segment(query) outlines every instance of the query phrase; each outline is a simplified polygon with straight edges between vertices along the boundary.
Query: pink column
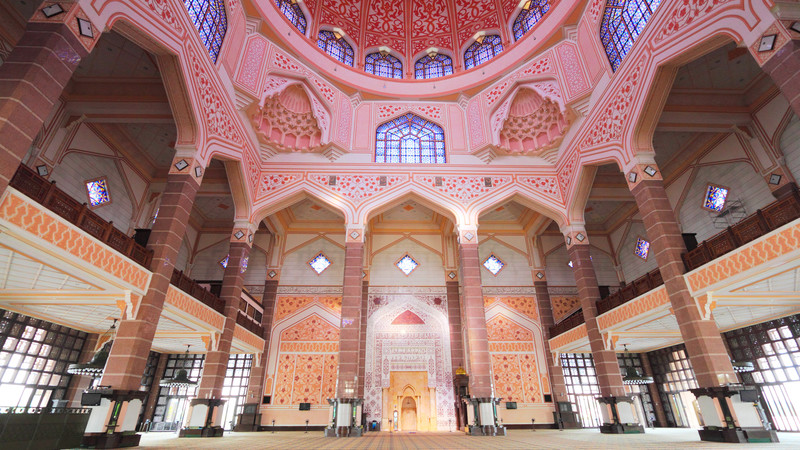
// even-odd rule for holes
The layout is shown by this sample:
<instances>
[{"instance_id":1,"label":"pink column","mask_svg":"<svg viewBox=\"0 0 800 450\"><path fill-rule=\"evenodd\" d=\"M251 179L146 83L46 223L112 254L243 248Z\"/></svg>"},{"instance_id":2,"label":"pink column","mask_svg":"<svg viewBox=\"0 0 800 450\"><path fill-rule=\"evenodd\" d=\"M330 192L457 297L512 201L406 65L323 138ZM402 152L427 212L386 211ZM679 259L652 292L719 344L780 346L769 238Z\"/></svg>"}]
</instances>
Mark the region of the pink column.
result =
<instances>
[{"instance_id":1,"label":"pink column","mask_svg":"<svg viewBox=\"0 0 800 450\"><path fill-rule=\"evenodd\" d=\"M0 155L0 195L4 192L10 180L54 106L81 60L90 52L101 32L90 24L95 37L89 38L77 36L77 27L70 26L77 21L76 14L83 14L76 2L60 2L63 12L48 18L37 8L23 35L0 68Z\"/></svg>"},{"instance_id":2,"label":"pink column","mask_svg":"<svg viewBox=\"0 0 800 450\"><path fill-rule=\"evenodd\" d=\"M544 351L547 362L551 392L553 396L554 402L568 402L567 393L560 361L554 359L549 346L550 333L550 329L554 324L551 300L550 298L544 269L537 269L534 276L536 281L533 283L540 320L543 331L544 345ZM541 273L541 278L537 275Z\"/></svg>"},{"instance_id":3,"label":"pink column","mask_svg":"<svg viewBox=\"0 0 800 450\"><path fill-rule=\"evenodd\" d=\"M453 374L459 368L465 369L464 346L462 340L461 303L459 293L459 281L446 282L448 313L448 320L450 332L451 359Z\"/></svg>"},{"instance_id":4,"label":"pink column","mask_svg":"<svg viewBox=\"0 0 800 450\"><path fill-rule=\"evenodd\" d=\"M194 170L196 163L190 158L176 157L174 163L184 160L190 165L179 171L173 163L163 194L158 216L152 230L148 247L154 251L150 269L153 273L147 292L141 299L136 316L121 321L109 355L104 374L100 384L119 390L138 391L169 286L174 267L186 228L195 197L201 181Z\"/></svg>"},{"instance_id":5,"label":"pink column","mask_svg":"<svg viewBox=\"0 0 800 450\"><path fill-rule=\"evenodd\" d=\"M800 41L796 40L791 40L774 54L762 67L769 75L789 102L796 115L800 117Z\"/></svg>"},{"instance_id":6,"label":"pink column","mask_svg":"<svg viewBox=\"0 0 800 450\"><path fill-rule=\"evenodd\" d=\"M360 342L359 345L360 350L359 355L358 379L357 396L359 398L364 398L365 375L366 365L366 338L367 334L368 294L369 285L367 281L362 281L361 322L359 337Z\"/></svg>"}]
</instances>

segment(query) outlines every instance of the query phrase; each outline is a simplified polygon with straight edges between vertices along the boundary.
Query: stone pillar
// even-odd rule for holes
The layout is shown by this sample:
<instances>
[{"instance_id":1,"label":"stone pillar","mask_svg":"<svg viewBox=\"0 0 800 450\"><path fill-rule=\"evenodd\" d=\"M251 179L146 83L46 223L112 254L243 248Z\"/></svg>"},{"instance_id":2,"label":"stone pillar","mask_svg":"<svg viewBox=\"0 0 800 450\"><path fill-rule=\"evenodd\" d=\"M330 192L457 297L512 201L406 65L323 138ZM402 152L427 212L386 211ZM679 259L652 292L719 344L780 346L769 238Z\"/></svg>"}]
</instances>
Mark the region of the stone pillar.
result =
<instances>
[{"instance_id":1,"label":"stone pillar","mask_svg":"<svg viewBox=\"0 0 800 450\"><path fill-rule=\"evenodd\" d=\"M667 427L667 423L665 411L656 383L649 383L647 386L652 403L656 420L651 426ZM642 362L643 372L643 376L654 377L648 354L646 353L639 353Z\"/></svg>"},{"instance_id":2,"label":"stone pillar","mask_svg":"<svg viewBox=\"0 0 800 450\"><path fill-rule=\"evenodd\" d=\"M256 227L246 222L236 222L231 234L227 265L224 272L220 298L225 303L225 323L224 328L214 347L209 349L204 360L203 371L199 384L196 398L190 402L192 407L190 412L189 427L203 427L202 431L187 429L181 430L181 436L196 435L207 437L222 436L222 394L233 337L239 313L244 277Z\"/></svg>"},{"instance_id":3,"label":"stone pillar","mask_svg":"<svg viewBox=\"0 0 800 450\"><path fill-rule=\"evenodd\" d=\"M448 311L448 321L450 329L451 363L453 374L459 368L465 368L464 349L462 338L461 305L461 301L459 295L459 281L446 282L446 286Z\"/></svg>"},{"instance_id":4,"label":"stone pillar","mask_svg":"<svg viewBox=\"0 0 800 450\"><path fill-rule=\"evenodd\" d=\"M581 228L574 228L565 233L566 242L573 269L595 367L596 374L601 393L600 401L604 422L600 429L604 433L619 433L644 432L644 428L640 425L641 421L637 416L632 400L625 392L616 352L611 348L607 348L598 326L596 303L601 299L596 276L590 256L590 247L586 231ZM634 423L638 426L627 426Z\"/></svg>"},{"instance_id":5,"label":"stone pillar","mask_svg":"<svg viewBox=\"0 0 800 450\"><path fill-rule=\"evenodd\" d=\"M702 315L683 275L685 270L681 256L686 250L673 210L664 188L661 174L656 165L651 163L634 167L626 176L631 191L639 208L651 245L650 250L655 256L684 342L699 386L696 394L706 426L700 433L702 440L733 439L719 435L726 432L724 428L735 429L741 426L755 427L754 423L740 424L737 417L749 417L751 412L758 418L757 412L749 411L739 414L725 414L725 410L735 410L740 407L754 409L751 405L745 405L738 401L738 394L732 393L728 386L738 382L722 337L712 315ZM722 429L708 429L722 423Z\"/></svg>"},{"instance_id":6,"label":"stone pillar","mask_svg":"<svg viewBox=\"0 0 800 450\"><path fill-rule=\"evenodd\" d=\"M159 356L149 393L144 406L145 409L143 419L152 421L160 390L160 383L163 378L169 356L170 355L161 353Z\"/></svg>"},{"instance_id":7,"label":"stone pillar","mask_svg":"<svg viewBox=\"0 0 800 450\"><path fill-rule=\"evenodd\" d=\"M54 14L58 9L47 10L51 17L47 18L40 8L36 9L20 39L0 68L0 156L0 195L4 191L20 163L26 154L81 60L91 51L100 35L100 30L90 23L78 4L68 1L58 3L62 12ZM83 36L78 29L78 20L85 21L89 30L84 30L89 36ZM42 7L51 4L47 2Z\"/></svg>"},{"instance_id":8,"label":"stone pillar","mask_svg":"<svg viewBox=\"0 0 800 450\"><path fill-rule=\"evenodd\" d=\"M787 99L795 114L800 117L800 41L796 40L790 40L763 64L762 68L772 79L776 85Z\"/></svg>"},{"instance_id":9,"label":"stone pillar","mask_svg":"<svg viewBox=\"0 0 800 450\"><path fill-rule=\"evenodd\" d=\"M203 172L202 167L191 157L176 156L168 174L159 214L151 233L148 247L154 251L151 266L152 275L148 290L139 302L135 315L128 311L122 318L108 358L100 385L112 387L114 401L122 401L126 398L136 399L139 404L135 407L128 405L120 409L123 416L114 422L129 425L128 415L133 415L132 422L134 426L141 407L141 400L147 394L139 389L174 268L196 194L199 188ZM125 428L118 431L129 431L134 428Z\"/></svg>"},{"instance_id":10,"label":"stone pillar","mask_svg":"<svg viewBox=\"0 0 800 450\"><path fill-rule=\"evenodd\" d=\"M364 398L365 380L367 325L368 303L368 295L369 285L367 281L362 281L362 288L361 319L360 335L359 333L360 345L358 375L358 387L357 398Z\"/></svg>"},{"instance_id":11,"label":"stone pillar","mask_svg":"<svg viewBox=\"0 0 800 450\"><path fill-rule=\"evenodd\" d=\"M244 406L252 405L255 409L255 413L258 417L248 417L254 420L251 424L249 420L245 424L244 414L240 414L234 431L257 431L260 424L260 420L255 420L260 416L259 410L264 394L264 385L266 373L266 366L269 361L269 350L274 312L279 281L269 279L265 281L265 287L262 299L262 305L264 310L261 323L264 331L263 337L265 342L262 353L259 357L255 358L251 368L247 391L247 402Z\"/></svg>"},{"instance_id":12,"label":"stone pillar","mask_svg":"<svg viewBox=\"0 0 800 450\"><path fill-rule=\"evenodd\" d=\"M473 421L467 428L470 434L494 435L505 433L504 427L498 427L495 397L491 374L491 361L488 346L488 338L481 278L481 263L479 258L477 228L459 227L459 256L462 310L462 323L466 329L469 384L470 403L477 413L477 427Z\"/></svg>"},{"instance_id":13,"label":"stone pillar","mask_svg":"<svg viewBox=\"0 0 800 450\"><path fill-rule=\"evenodd\" d=\"M543 338L544 352L547 358L547 363L549 375L550 388L554 402L568 402L566 387L560 361L559 354L552 354L549 346L550 333L550 329L554 324L554 320L544 267L534 270L534 288L540 321L543 332Z\"/></svg>"},{"instance_id":14,"label":"stone pillar","mask_svg":"<svg viewBox=\"0 0 800 450\"><path fill-rule=\"evenodd\" d=\"M91 386L92 378L88 376L77 375L73 375L68 388L65 394L64 399L69 401L69 407L74 408L80 408L83 391ZM89 333L87 337L78 360L79 363L89 362L96 352L99 334L95 333Z\"/></svg>"},{"instance_id":15,"label":"stone pillar","mask_svg":"<svg viewBox=\"0 0 800 450\"><path fill-rule=\"evenodd\" d=\"M326 436L349 436L361 434L360 421L362 399L358 397L359 360L361 351L361 330L362 314L363 292L362 277L364 254L364 228L348 227L346 231L345 258L342 294L342 300L336 399L329 399L335 424L326 430Z\"/></svg>"}]
</instances>

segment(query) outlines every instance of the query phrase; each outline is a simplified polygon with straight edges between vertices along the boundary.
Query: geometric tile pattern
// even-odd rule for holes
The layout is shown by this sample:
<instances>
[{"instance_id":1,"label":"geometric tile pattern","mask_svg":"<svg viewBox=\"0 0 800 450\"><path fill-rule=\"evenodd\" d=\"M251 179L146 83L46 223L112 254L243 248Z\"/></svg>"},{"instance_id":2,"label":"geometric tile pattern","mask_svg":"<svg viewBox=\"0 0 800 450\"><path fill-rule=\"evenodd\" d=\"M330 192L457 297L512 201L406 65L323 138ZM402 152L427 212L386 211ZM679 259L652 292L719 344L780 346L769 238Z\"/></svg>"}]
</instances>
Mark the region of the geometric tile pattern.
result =
<instances>
[{"instance_id":1,"label":"geometric tile pattern","mask_svg":"<svg viewBox=\"0 0 800 450\"><path fill-rule=\"evenodd\" d=\"M496 303L499 303L526 316L535 321L539 321L537 306L535 297L494 297L484 296L484 306L486 310Z\"/></svg>"},{"instance_id":2,"label":"geometric tile pattern","mask_svg":"<svg viewBox=\"0 0 800 450\"><path fill-rule=\"evenodd\" d=\"M341 314L341 297L335 296L290 296L281 296L277 299L276 304L275 320L276 322L295 313L299 310L313 304L318 304L331 310L337 314Z\"/></svg>"}]
</instances>

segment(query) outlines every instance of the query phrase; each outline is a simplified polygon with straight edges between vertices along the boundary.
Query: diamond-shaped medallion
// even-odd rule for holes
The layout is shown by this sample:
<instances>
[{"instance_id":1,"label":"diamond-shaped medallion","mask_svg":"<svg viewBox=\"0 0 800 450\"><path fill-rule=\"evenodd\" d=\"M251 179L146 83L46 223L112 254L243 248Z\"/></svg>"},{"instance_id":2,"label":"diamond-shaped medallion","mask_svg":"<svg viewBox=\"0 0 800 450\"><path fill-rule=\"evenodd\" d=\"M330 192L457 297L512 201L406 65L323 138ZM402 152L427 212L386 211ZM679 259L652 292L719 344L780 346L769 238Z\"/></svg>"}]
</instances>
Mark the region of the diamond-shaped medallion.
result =
<instances>
[{"instance_id":1,"label":"diamond-shaped medallion","mask_svg":"<svg viewBox=\"0 0 800 450\"><path fill-rule=\"evenodd\" d=\"M184 159L182 159L176 163L175 164L174 166L180 171L184 170L185 168L189 166L189 163Z\"/></svg>"},{"instance_id":2,"label":"diamond-shaped medallion","mask_svg":"<svg viewBox=\"0 0 800 450\"><path fill-rule=\"evenodd\" d=\"M583 242L584 241L586 237L582 233L578 233L576 236L576 238L579 242Z\"/></svg>"},{"instance_id":3,"label":"diamond-shaped medallion","mask_svg":"<svg viewBox=\"0 0 800 450\"><path fill-rule=\"evenodd\" d=\"M454 279L456 276L455 272L451 271L450 271L448 275L448 276L450 279Z\"/></svg>"},{"instance_id":4,"label":"diamond-shaped medallion","mask_svg":"<svg viewBox=\"0 0 800 450\"><path fill-rule=\"evenodd\" d=\"M356 231L352 231L350 234L351 239L356 240L354 239L358 239L360 237L360 233Z\"/></svg>"},{"instance_id":5,"label":"diamond-shaped medallion","mask_svg":"<svg viewBox=\"0 0 800 450\"><path fill-rule=\"evenodd\" d=\"M274 278L277 274L278 273L274 270L270 270L268 273L268 275L270 278Z\"/></svg>"},{"instance_id":6,"label":"diamond-shaped medallion","mask_svg":"<svg viewBox=\"0 0 800 450\"><path fill-rule=\"evenodd\" d=\"M471 232L466 232L464 235L464 236L467 240L468 241L473 241L471 240L475 237L474 236Z\"/></svg>"},{"instance_id":7,"label":"diamond-shaped medallion","mask_svg":"<svg viewBox=\"0 0 800 450\"><path fill-rule=\"evenodd\" d=\"M536 275L537 278L540 279L544 278L544 273L542 272L537 272Z\"/></svg>"},{"instance_id":8,"label":"diamond-shaped medallion","mask_svg":"<svg viewBox=\"0 0 800 450\"><path fill-rule=\"evenodd\" d=\"M234 234L237 240L241 240L244 235L244 234L241 230L237 230Z\"/></svg>"},{"instance_id":9,"label":"diamond-shaped medallion","mask_svg":"<svg viewBox=\"0 0 800 450\"><path fill-rule=\"evenodd\" d=\"M488 270L495 276L503 269L505 264L498 258L493 254L492 254L483 262L483 266Z\"/></svg>"},{"instance_id":10,"label":"diamond-shaped medallion","mask_svg":"<svg viewBox=\"0 0 800 450\"><path fill-rule=\"evenodd\" d=\"M324 255L325 254L321 252L311 260L308 263L314 271L318 274L320 274L332 264L330 260Z\"/></svg>"}]
</instances>

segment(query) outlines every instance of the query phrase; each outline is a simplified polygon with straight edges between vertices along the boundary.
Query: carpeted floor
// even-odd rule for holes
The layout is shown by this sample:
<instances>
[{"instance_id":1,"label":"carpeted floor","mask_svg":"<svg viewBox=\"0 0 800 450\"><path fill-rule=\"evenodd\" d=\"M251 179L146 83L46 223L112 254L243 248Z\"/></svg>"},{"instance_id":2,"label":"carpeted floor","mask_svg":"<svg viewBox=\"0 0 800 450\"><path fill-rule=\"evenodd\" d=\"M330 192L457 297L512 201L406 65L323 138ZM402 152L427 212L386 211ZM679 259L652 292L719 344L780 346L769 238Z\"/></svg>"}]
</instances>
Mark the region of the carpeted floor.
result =
<instances>
[{"instance_id":1,"label":"carpeted floor","mask_svg":"<svg viewBox=\"0 0 800 450\"><path fill-rule=\"evenodd\" d=\"M752 450L769 448L780 449L800 449L800 433L779 433L780 444L728 444L701 442L696 431L687 429L648 429L645 435L604 435L595 429L558 431L554 430L542 430L532 431L512 430L507 437L472 437L459 433L371 433L359 438L324 438L321 432L291 432L227 433L223 438L188 438L178 439L174 433L147 433L142 436L141 447L154 448L230 449L242 450L261 449L425 449L529 449L533 448L552 449L603 449L616 448L639 449L726 449L731 448Z\"/></svg>"}]
</instances>

